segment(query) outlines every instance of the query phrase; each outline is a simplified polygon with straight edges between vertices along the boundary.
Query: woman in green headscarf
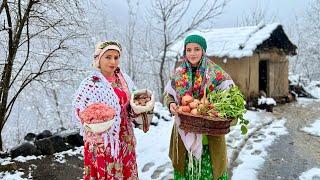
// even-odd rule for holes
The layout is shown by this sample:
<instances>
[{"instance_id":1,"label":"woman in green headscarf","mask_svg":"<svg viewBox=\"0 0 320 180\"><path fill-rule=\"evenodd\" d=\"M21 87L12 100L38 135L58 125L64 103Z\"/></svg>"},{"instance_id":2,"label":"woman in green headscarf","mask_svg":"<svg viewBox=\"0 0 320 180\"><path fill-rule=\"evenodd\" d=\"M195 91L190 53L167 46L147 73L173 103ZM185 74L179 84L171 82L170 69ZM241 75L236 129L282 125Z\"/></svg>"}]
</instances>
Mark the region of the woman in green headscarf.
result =
<instances>
[{"instance_id":1,"label":"woman in green headscarf","mask_svg":"<svg viewBox=\"0 0 320 180\"><path fill-rule=\"evenodd\" d=\"M168 83L165 89L164 103L167 105L173 115L175 115L175 121L172 132L170 146L169 155L172 161L174 169L174 180L180 180L184 179L191 180L198 179L205 180L209 179L226 180L228 179L227 167L227 157L225 136L211 136L203 134L188 133L179 128L180 121L176 111L178 105L181 105L181 98L185 95L190 95L197 99L202 98L205 87L207 93L218 90L227 89L234 85L234 83L228 74L220 67L211 61L206 55L207 44L205 39L201 36L197 35L190 35L185 39L184 46L184 60L182 64L176 68L174 74Z\"/></svg>"}]
</instances>

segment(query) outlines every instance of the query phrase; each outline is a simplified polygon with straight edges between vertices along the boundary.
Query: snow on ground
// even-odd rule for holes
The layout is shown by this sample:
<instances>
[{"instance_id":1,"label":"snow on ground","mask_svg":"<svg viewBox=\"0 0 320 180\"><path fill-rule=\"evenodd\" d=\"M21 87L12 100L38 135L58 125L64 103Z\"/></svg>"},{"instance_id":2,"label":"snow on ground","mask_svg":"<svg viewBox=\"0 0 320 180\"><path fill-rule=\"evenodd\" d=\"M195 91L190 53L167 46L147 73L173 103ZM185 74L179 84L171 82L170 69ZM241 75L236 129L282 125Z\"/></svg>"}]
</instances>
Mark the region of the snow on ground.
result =
<instances>
[{"instance_id":1,"label":"snow on ground","mask_svg":"<svg viewBox=\"0 0 320 180\"><path fill-rule=\"evenodd\" d=\"M137 161L139 172L139 178L143 180L145 179L149 179L156 168L169 162L171 162L168 156L170 137L173 124L173 120L167 121L160 120L158 126L150 126L150 130L146 133L139 129L135 129L135 134L137 142L137 148L136 146L137 154ZM169 111L162 107L161 108L161 104L157 103L155 107L155 112L157 112L163 116L169 117ZM148 171L142 172L143 167L149 162L153 162L154 164ZM163 172L162 175L168 174L168 172ZM157 120L157 117L154 117L153 120Z\"/></svg>"},{"instance_id":2,"label":"snow on ground","mask_svg":"<svg viewBox=\"0 0 320 180\"><path fill-rule=\"evenodd\" d=\"M258 105L264 104L271 105L276 105L276 101L272 98L267 98L262 96L262 98L261 96L258 100Z\"/></svg>"},{"instance_id":3,"label":"snow on ground","mask_svg":"<svg viewBox=\"0 0 320 180\"><path fill-rule=\"evenodd\" d=\"M0 158L0 165L5 165L13 163L11 162L11 158L6 158L4 159Z\"/></svg>"},{"instance_id":4,"label":"snow on ground","mask_svg":"<svg viewBox=\"0 0 320 180\"><path fill-rule=\"evenodd\" d=\"M298 98L297 101L298 105L300 105L304 107L308 106L309 104L317 101L320 102L320 99L316 99L304 98ZM317 108L319 107L314 107ZM292 105L294 105L293 103Z\"/></svg>"},{"instance_id":5,"label":"snow on ground","mask_svg":"<svg viewBox=\"0 0 320 180\"><path fill-rule=\"evenodd\" d=\"M306 91L310 93L313 97L320 99L320 81L313 81L305 87Z\"/></svg>"},{"instance_id":6,"label":"snow on ground","mask_svg":"<svg viewBox=\"0 0 320 180\"><path fill-rule=\"evenodd\" d=\"M317 168L313 168L305 172L303 172L299 178L299 180L315 180L320 179L320 169L319 167Z\"/></svg>"},{"instance_id":7,"label":"snow on ground","mask_svg":"<svg viewBox=\"0 0 320 180\"><path fill-rule=\"evenodd\" d=\"M21 180L25 179L20 177L25 173L17 171L16 171L12 173L8 172L0 172L0 178L2 178L4 180Z\"/></svg>"},{"instance_id":8,"label":"snow on ground","mask_svg":"<svg viewBox=\"0 0 320 180\"><path fill-rule=\"evenodd\" d=\"M57 153L54 154L55 158L55 161L60 163L64 163L66 162L65 158L65 154L66 155L70 156L83 155L83 146L81 147L76 147L74 150L70 149L70 150ZM83 160L83 156L78 156L79 159Z\"/></svg>"},{"instance_id":9,"label":"snow on ground","mask_svg":"<svg viewBox=\"0 0 320 180\"><path fill-rule=\"evenodd\" d=\"M236 161L237 164L239 164L233 171L233 177L238 177L235 179L239 180L243 179L247 180L252 179L256 179L257 174L259 169L263 164L267 155L267 149L274 141L277 138L281 135L288 134L284 125L286 121L285 119L278 120L273 114L263 111L257 112L251 111L247 111L244 117L250 121L248 129L248 133L244 136L240 134L240 126L236 126L227 136L228 153L229 163L232 162L232 155L234 151L242 145L240 144L245 144ZM245 140L249 134L254 134L248 141L244 143ZM265 126L261 125L265 124ZM261 130L257 129L261 128Z\"/></svg>"},{"instance_id":10,"label":"snow on ground","mask_svg":"<svg viewBox=\"0 0 320 180\"><path fill-rule=\"evenodd\" d=\"M45 156L37 156L31 155L33 156L29 156L23 157L25 156L19 156L13 159L16 161L23 162L27 162L25 161L31 160L40 159L44 157Z\"/></svg>"},{"instance_id":11,"label":"snow on ground","mask_svg":"<svg viewBox=\"0 0 320 180\"><path fill-rule=\"evenodd\" d=\"M0 165L5 165L13 163L13 160L15 161L24 162L31 160L40 159L46 156L37 156L31 155L33 156L29 156L23 157L25 156L19 156L13 159L12 160L10 157L2 159L1 157L0 160Z\"/></svg>"},{"instance_id":12,"label":"snow on ground","mask_svg":"<svg viewBox=\"0 0 320 180\"><path fill-rule=\"evenodd\" d=\"M315 136L319 136L320 138L320 119L319 119L314 122L314 123L307 127L302 128L301 130Z\"/></svg>"}]
</instances>

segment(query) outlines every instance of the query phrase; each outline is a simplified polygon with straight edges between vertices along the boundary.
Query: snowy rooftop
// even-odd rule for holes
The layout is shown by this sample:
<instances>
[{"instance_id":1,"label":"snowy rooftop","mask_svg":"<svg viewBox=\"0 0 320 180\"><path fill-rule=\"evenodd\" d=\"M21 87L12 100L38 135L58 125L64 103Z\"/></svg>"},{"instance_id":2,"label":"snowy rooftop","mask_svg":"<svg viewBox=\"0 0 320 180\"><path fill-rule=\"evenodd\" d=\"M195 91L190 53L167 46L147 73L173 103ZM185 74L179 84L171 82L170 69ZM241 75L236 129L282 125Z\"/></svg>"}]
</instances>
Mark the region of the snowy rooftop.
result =
<instances>
[{"instance_id":1,"label":"snowy rooftop","mask_svg":"<svg viewBox=\"0 0 320 180\"><path fill-rule=\"evenodd\" d=\"M271 34L279 27L283 31L281 24L275 23L266 25L260 24L256 26L239 27L229 28L215 29L199 30L195 30L187 34L198 34L204 37L207 41L208 46L207 53L210 56L220 57L239 58L250 56L253 56L254 50L266 40L270 38ZM172 54L182 53L183 49L183 39L174 44L171 48ZM293 45L287 37L284 37L284 39L281 39L281 43L289 43L289 49L293 47L295 52L295 45ZM287 36L282 32L281 36Z\"/></svg>"}]
</instances>

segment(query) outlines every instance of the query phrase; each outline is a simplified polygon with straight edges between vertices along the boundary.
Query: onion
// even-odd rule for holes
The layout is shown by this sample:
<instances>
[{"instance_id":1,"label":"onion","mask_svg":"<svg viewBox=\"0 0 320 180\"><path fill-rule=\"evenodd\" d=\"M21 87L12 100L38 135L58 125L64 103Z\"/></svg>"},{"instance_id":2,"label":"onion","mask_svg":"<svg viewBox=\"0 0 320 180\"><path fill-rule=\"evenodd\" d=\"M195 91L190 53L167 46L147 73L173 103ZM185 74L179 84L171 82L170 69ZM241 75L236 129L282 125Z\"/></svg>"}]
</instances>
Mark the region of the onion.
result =
<instances>
[{"instance_id":1,"label":"onion","mask_svg":"<svg viewBox=\"0 0 320 180\"><path fill-rule=\"evenodd\" d=\"M193 109L197 108L198 104L198 103L194 101L190 103L189 106L192 110Z\"/></svg>"},{"instance_id":2,"label":"onion","mask_svg":"<svg viewBox=\"0 0 320 180\"><path fill-rule=\"evenodd\" d=\"M183 96L181 101L183 106L185 106L189 104L189 103L193 101L193 97L189 95L184 95L186 96Z\"/></svg>"},{"instance_id":3,"label":"onion","mask_svg":"<svg viewBox=\"0 0 320 180\"><path fill-rule=\"evenodd\" d=\"M193 102L197 102L195 103L200 104L200 100L196 99L195 98Z\"/></svg>"},{"instance_id":4,"label":"onion","mask_svg":"<svg viewBox=\"0 0 320 180\"><path fill-rule=\"evenodd\" d=\"M182 111L184 112L188 112L188 114L191 110L189 106L182 106Z\"/></svg>"},{"instance_id":5,"label":"onion","mask_svg":"<svg viewBox=\"0 0 320 180\"><path fill-rule=\"evenodd\" d=\"M200 101L200 103L201 103L205 105L209 104L209 101L207 99L203 97Z\"/></svg>"}]
</instances>

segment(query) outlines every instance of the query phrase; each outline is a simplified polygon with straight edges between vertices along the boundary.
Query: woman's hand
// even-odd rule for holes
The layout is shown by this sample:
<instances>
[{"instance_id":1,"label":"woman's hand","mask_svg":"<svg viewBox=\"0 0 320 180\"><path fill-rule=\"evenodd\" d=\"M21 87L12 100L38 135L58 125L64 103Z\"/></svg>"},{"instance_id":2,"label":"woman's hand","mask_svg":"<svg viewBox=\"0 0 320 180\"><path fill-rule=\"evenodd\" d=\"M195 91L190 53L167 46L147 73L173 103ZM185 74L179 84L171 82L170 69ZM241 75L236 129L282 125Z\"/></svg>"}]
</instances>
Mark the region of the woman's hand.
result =
<instances>
[{"instance_id":1,"label":"woman's hand","mask_svg":"<svg viewBox=\"0 0 320 180\"><path fill-rule=\"evenodd\" d=\"M176 103L170 103L169 107L170 106L169 108L171 113L176 116L177 114L177 110L178 108Z\"/></svg>"}]
</instances>

